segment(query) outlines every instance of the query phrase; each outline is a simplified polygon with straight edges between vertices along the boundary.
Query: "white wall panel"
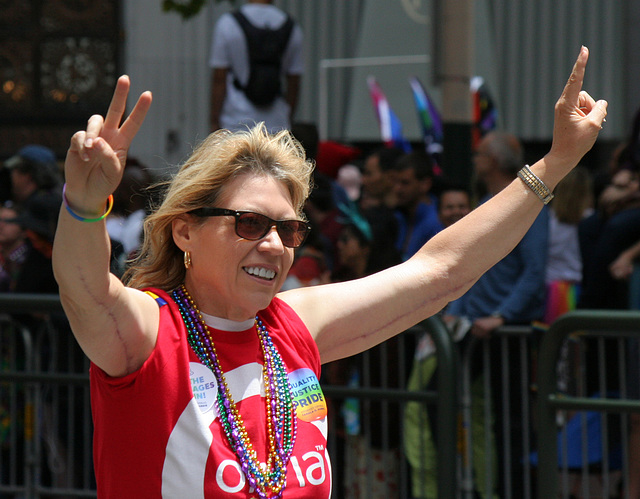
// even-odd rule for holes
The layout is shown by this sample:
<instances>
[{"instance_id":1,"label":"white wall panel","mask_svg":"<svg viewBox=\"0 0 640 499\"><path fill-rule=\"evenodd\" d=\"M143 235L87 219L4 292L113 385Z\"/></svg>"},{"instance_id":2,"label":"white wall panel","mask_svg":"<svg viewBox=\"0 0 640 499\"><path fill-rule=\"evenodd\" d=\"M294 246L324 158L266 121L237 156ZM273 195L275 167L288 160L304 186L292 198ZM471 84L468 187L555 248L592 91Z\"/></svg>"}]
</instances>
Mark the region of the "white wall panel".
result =
<instances>
[{"instance_id":1,"label":"white wall panel","mask_svg":"<svg viewBox=\"0 0 640 499\"><path fill-rule=\"evenodd\" d=\"M125 53L125 70L132 77L132 96L148 89L154 92L154 103L147 119L132 148L132 153L154 168L164 169L177 164L191 151L193 144L208 134L208 116L210 76L207 62L213 27L218 17L233 6L228 2L216 4L210 1L200 14L192 19L184 21L176 14L161 12L161 0L124 1ZM306 66L299 107L296 117L298 121L315 122L317 117L317 68L319 59L333 57L344 57L352 54L359 22L361 0L317 0L311 1L285 0L274 3L290 12L302 25L305 35ZM342 107L346 99L349 78L343 77L332 80L334 117L338 123L344 112Z\"/></svg>"},{"instance_id":2,"label":"white wall panel","mask_svg":"<svg viewBox=\"0 0 640 499\"><path fill-rule=\"evenodd\" d=\"M561 92L582 44L589 46L591 54L584 88L597 98L606 98L612 102L603 138L619 136L628 125L623 103L624 99L624 2L605 0L544 0L534 1L492 0L498 64L500 68L501 95L497 96L504 127L526 140L548 140L552 129L554 104Z\"/></svg>"},{"instance_id":3,"label":"white wall panel","mask_svg":"<svg viewBox=\"0 0 640 499\"><path fill-rule=\"evenodd\" d=\"M160 170L176 165L189 153L195 141L203 139L208 131L209 75L207 61L211 32L210 28L215 8L209 7L193 19L184 21L177 15L162 13L160 0L123 1L125 34L125 70L131 76L132 88L129 106L133 106L133 99L145 90L152 90L154 100L148 117L132 147L131 154L137 156L146 164Z\"/></svg>"},{"instance_id":4,"label":"white wall panel","mask_svg":"<svg viewBox=\"0 0 640 499\"><path fill-rule=\"evenodd\" d=\"M502 126L527 140L548 140L551 134L554 104L562 89L581 44L588 45L592 53L585 87L595 96L610 99L609 117L602 136L607 139L621 137L627 129L634 110L626 104L626 98L636 96L635 81L628 75L626 58L635 57L635 68L639 67L635 50L628 50L629 40L636 40L627 29L629 8L637 18L640 12L630 8L631 0L475 0L478 15L475 53L478 72L490 80L497 101ZM185 22L177 14L161 12L161 0L123 1L125 71L132 76L132 95L149 88L154 94L154 103L147 120L132 148L132 153L151 166L161 168L179 163L190 151L193 144L208 134L209 72L207 62L213 25L221 13L232 7L228 1L218 5L211 0L198 16ZM321 59L355 57L367 0L276 0L275 4L289 11L301 23L305 36L306 69L297 120L318 123L318 66ZM345 138L348 104L357 100L352 93L352 71L340 71L331 76L329 109L330 137L338 139ZM374 115L366 97L351 113L363 113L361 119L370 121ZM392 30L379 29L381 48L395 35ZM379 140L373 126L368 133L357 135L360 140ZM448 0L411 0L414 5ZM395 4L403 0L384 0ZM357 91L366 93L366 87Z\"/></svg>"}]
</instances>

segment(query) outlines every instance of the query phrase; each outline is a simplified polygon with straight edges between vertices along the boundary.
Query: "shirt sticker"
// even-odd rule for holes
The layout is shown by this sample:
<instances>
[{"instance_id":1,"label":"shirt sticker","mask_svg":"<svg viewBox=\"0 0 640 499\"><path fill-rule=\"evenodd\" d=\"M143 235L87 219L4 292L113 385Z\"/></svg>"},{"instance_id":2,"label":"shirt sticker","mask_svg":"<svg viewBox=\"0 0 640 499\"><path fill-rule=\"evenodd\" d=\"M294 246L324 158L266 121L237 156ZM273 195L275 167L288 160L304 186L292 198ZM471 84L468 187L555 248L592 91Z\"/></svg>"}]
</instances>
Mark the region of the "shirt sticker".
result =
<instances>
[{"instance_id":1,"label":"shirt sticker","mask_svg":"<svg viewBox=\"0 0 640 499\"><path fill-rule=\"evenodd\" d=\"M296 410L297 417L303 421L310 422L322 419L327 415L327 408L323 393L321 389L320 384L314 372L307 368L303 368L292 372L289 375L290 384Z\"/></svg>"},{"instance_id":2,"label":"shirt sticker","mask_svg":"<svg viewBox=\"0 0 640 499\"><path fill-rule=\"evenodd\" d=\"M190 377L193 395L201 412L205 413L213 409L217 412L216 402L218 393L217 381L213 372L206 366L200 363L190 362Z\"/></svg>"}]
</instances>

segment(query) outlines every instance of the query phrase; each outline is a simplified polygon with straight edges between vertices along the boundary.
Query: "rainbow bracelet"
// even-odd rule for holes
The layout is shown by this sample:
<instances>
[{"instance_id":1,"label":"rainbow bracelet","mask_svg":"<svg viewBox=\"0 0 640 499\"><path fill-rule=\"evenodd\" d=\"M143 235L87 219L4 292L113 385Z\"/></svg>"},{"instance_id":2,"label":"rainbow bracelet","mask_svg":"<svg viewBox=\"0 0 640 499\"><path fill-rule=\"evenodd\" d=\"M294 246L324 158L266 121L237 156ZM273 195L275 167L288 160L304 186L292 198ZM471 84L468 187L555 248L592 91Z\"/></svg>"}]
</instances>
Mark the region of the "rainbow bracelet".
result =
<instances>
[{"instance_id":1,"label":"rainbow bracelet","mask_svg":"<svg viewBox=\"0 0 640 499\"><path fill-rule=\"evenodd\" d=\"M66 209L71 216L75 219L82 222L88 222L86 223L97 222L103 220L107 217L112 210L114 202L114 198L112 193L108 198L106 212L102 216L95 218L86 218L79 215L72 210L69 204L68 200L66 196L66 182L63 187L62 195L64 204Z\"/></svg>"}]
</instances>

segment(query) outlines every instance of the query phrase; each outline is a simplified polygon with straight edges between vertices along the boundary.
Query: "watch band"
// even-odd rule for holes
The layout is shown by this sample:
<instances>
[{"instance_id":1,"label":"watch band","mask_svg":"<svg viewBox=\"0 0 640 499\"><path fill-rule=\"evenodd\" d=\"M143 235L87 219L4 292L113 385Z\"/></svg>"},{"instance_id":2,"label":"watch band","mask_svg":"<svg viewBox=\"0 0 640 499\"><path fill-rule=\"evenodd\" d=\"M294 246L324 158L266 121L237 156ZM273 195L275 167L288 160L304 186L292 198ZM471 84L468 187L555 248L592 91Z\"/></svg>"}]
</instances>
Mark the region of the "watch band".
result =
<instances>
[{"instance_id":1,"label":"watch band","mask_svg":"<svg viewBox=\"0 0 640 499\"><path fill-rule=\"evenodd\" d=\"M518 176L539 198L546 206L554 197L554 195L551 191L538 176L533 173L528 165L524 165L524 167L518 172Z\"/></svg>"}]
</instances>

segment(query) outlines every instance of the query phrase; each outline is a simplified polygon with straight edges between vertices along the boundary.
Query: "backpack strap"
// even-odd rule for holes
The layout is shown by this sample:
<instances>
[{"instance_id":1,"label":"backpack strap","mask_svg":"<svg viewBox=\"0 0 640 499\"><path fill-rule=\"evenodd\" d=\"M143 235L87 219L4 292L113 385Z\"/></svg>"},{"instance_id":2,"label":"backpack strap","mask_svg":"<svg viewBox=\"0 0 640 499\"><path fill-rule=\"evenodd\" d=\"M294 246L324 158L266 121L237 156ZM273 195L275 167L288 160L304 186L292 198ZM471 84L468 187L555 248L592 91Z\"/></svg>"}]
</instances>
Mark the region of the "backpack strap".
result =
<instances>
[{"instance_id":1,"label":"backpack strap","mask_svg":"<svg viewBox=\"0 0 640 499\"><path fill-rule=\"evenodd\" d=\"M241 11L240 9L236 9L231 13L238 23L244 34L247 45L249 59L250 73L251 67L256 60L260 50L260 36L266 32L270 32L275 36L279 37L280 44L278 52L279 56L278 61L273 61L279 66L293 29L295 24L293 18L286 12L286 21L278 29L263 28L253 25ZM240 83L235 74L233 82L235 87L241 90L245 90L244 86Z\"/></svg>"}]
</instances>

